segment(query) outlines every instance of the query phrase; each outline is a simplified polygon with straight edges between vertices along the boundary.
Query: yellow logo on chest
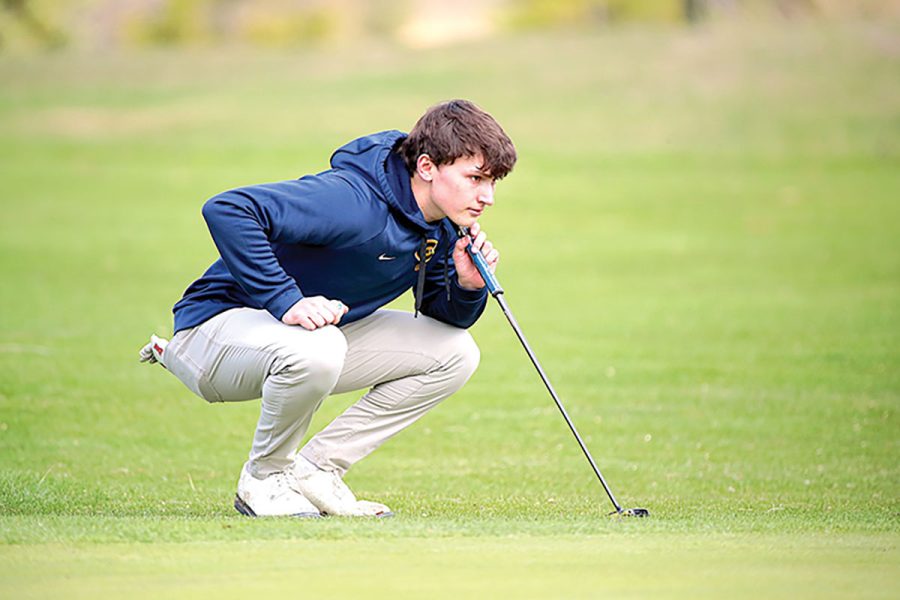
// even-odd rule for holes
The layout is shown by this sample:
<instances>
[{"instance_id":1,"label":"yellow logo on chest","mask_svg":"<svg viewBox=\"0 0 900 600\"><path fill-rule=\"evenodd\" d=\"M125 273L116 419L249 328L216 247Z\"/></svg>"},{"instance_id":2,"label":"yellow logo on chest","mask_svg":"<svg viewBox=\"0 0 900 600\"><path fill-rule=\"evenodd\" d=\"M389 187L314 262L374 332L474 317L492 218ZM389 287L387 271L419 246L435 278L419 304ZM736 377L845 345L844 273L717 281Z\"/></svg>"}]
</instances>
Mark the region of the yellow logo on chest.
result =
<instances>
[{"instance_id":1,"label":"yellow logo on chest","mask_svg":"<svg viewBox=\"0 0 900 600\"><path fill-rule=\"evenodd\" d=\"M427 239L425 249L425 261L426 263L430 261L434 254L438 245L438 240L434 239ZM414 254L416 262L414 271L419 271L421 258L418 249Z\"/></svg>"}]
</instances>

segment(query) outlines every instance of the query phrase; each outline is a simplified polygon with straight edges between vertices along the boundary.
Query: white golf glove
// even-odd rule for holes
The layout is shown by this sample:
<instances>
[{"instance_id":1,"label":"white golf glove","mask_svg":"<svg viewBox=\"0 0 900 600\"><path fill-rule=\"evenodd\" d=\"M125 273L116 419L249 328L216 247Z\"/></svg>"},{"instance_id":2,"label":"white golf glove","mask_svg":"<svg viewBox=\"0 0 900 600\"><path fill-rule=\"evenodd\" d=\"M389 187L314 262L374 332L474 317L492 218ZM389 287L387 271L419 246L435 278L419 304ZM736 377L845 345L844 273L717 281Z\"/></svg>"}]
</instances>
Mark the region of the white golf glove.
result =
<instances>
[{"instance_id":1,"label":"white golf glove","mask_svg":"<svg viewBox=\"0 0 900 600\"><path fill-rule=\"evenodd\" d=\"M141 348L139 355L140 362L148 362L152 364L159 362L164 367L163 355L168 342L168 341L155 335L151 335L150 342Z\"/></svg>"}]
</instances>

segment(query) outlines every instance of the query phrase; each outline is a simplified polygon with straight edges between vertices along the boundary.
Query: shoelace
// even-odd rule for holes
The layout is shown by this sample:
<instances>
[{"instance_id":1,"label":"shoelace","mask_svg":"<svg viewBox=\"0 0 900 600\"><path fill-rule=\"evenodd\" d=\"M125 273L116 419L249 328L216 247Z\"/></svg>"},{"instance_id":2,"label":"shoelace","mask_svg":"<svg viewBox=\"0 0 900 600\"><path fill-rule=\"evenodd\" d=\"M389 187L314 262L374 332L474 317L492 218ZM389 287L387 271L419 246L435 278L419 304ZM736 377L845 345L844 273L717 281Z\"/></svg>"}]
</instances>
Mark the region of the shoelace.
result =
<instances>
[{"instance_id":1,"label":"shoelace","mask_svg":"<svg viewBox=\"0 0 900 600\"><path fill-rule=\"evenodd\" d=\"M291 489L287 477L283 472L276 472L269 476L273 481L272 488L270 488L270 500L274 500L285 495L290 493Z\"/></svg>"}]
</instances>

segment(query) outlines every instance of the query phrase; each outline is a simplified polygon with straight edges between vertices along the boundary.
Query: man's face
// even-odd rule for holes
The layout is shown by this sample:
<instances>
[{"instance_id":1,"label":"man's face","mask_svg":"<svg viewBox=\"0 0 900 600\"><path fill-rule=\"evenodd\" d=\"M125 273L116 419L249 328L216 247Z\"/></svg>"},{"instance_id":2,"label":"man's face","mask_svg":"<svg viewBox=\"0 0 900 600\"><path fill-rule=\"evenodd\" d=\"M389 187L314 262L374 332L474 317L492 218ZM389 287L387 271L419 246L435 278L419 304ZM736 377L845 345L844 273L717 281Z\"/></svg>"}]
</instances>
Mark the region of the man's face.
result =
<instances>
[{"instance_id":1,"label":"man's face","mask_svg":"<svg viewBox=\"0 0 900 600\"><path fill-rule=\"evenodd\" d=\"M475 223L486 207L494 204L494 196L495 180L481 168L484 162L480 154L472 157L460 157L455 162L437 167L432 170L431 200L433 207L457 225L468 227Z\"/></svg>"}]
</instances>

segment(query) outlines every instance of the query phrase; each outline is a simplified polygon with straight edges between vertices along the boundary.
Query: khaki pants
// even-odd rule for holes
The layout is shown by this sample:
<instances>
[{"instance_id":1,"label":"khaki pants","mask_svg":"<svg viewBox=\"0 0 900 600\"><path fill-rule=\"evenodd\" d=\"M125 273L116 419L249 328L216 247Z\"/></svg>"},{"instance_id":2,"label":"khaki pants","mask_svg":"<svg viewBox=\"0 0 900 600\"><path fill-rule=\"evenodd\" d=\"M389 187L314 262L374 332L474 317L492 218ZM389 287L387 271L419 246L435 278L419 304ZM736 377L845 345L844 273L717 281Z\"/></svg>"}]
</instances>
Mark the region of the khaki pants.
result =
<instances>
[{"instance_id":1,"label":"khaki pants","mask_svg":"<svg viewBox=\"0 0 900 600\"><path fill-rule=\"evenodd\" d=\"M282 323L263 310L240 308L226 311L196 327L177 333L166 347L163 364L192 391L209 402L228 402L262 398L261 411L249 457L249 472L258 478L286 468L291 462L316 410L327 396L359 389L372 388L303 447L300 454L322 469L343 473L394 435L417 420L438 403L462 387L475 370L479 360L479 350L468 332L421 315L417 319L407 312L380 310L362 320L342 326L328 326L312 331Z\"/></svg>"}]
</instances>

